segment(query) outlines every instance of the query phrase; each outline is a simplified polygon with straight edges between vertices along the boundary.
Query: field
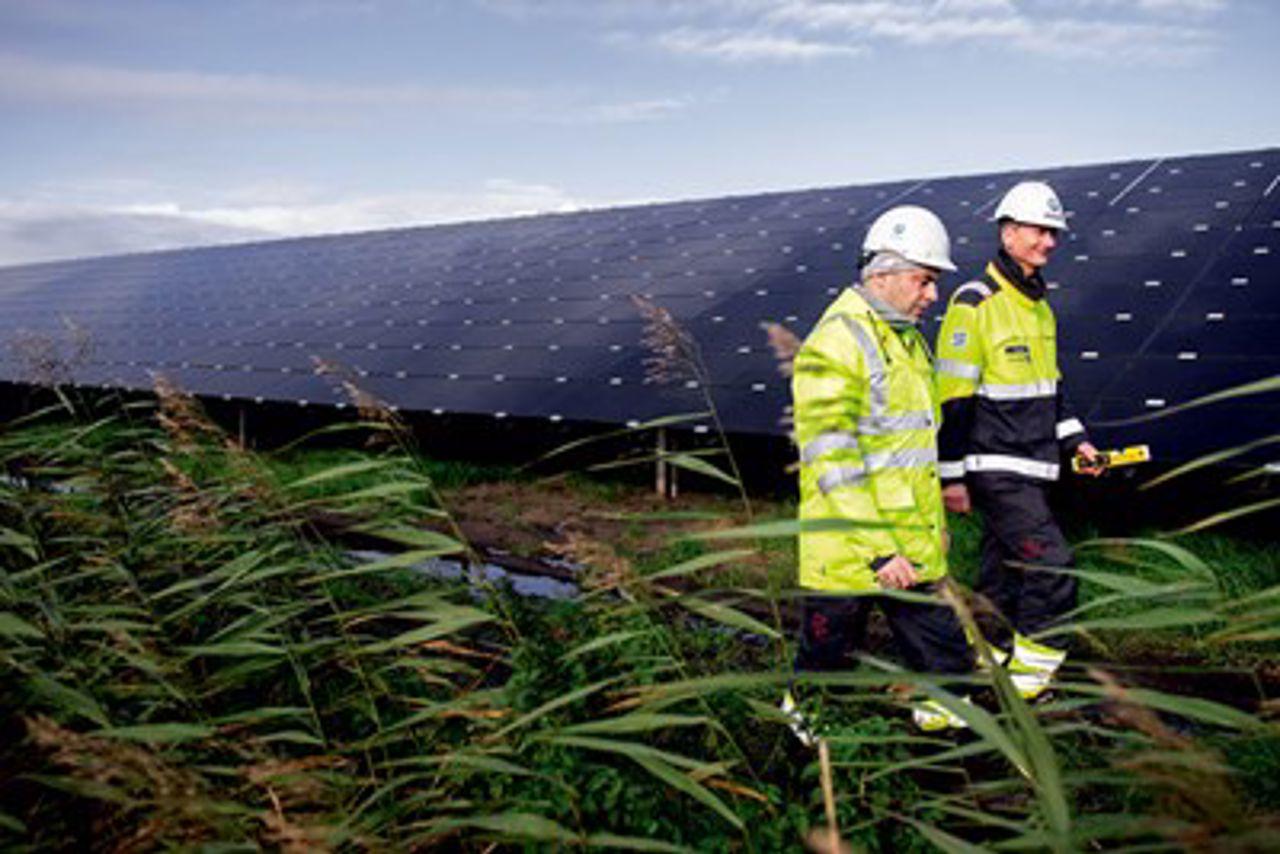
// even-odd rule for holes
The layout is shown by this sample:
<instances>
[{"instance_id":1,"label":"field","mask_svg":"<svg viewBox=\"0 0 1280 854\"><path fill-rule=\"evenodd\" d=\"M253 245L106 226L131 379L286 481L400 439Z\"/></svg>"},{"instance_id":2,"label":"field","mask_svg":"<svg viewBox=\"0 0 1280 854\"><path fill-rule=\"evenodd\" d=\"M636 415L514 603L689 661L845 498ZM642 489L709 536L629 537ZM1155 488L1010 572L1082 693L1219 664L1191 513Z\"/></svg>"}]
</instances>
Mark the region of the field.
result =
<instances>
[{"instance_id":1,"label":"field","mask_svg":"<svg viewBox=\"0 0 1280 854\"><path fill-rule=\"evenodd\" d=\"M544 465L521 471L427 460L386 410L265 454L247 450L212 424L194 402L164 387L155 401L66 401L3 429L0 446L9 477L0 486L0 844L10 850L564 849L794 851L826 823L817 755L796 742L776 708L791 675L795 507L742 494L724 449L678 461L727 487L666 502L641 488ZM1267 850L1280 830L1280 667L1280 548L1212 533L1100 540L1075 530L1083 599L1071 625L1074 656L1053 699L1028 706L999 669L972 678L973 705L894 665L881 629L862 668L805 685L834 757L832 784L839 833L848 846L871 850ZM581 595L568 601L518 595L509 580L475 569L452 581L420 570L441 560L572 579ZM907 723L903 695L938 697L971 725L963 736L922 736ZM963 592L976 566L976 524L955 519L952 553L962 617L982 609Z\"/></svg>"}]
</instances>

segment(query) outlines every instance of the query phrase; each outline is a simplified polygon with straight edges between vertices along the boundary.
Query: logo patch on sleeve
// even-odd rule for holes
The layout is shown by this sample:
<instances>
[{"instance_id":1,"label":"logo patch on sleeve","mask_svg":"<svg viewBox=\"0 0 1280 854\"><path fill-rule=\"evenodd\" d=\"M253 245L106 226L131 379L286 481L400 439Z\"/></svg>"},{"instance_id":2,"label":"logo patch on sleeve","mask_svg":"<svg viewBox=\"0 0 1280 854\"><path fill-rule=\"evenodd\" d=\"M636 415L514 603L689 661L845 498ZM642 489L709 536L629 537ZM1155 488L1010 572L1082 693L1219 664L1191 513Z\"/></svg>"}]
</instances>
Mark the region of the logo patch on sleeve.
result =
<instances>
[{"instance_id":1,"label":"logo patch on sleeve","mask_svg":"<svg viewBox=\"0 0 1280 854\"><path fill-rule=\"evenodd\" d=\"M951 346L955 348L962 348L966 346L968 342L968 333L963 330L957 330L952 333L951 340Z\"/></svg>"}]
</instances>

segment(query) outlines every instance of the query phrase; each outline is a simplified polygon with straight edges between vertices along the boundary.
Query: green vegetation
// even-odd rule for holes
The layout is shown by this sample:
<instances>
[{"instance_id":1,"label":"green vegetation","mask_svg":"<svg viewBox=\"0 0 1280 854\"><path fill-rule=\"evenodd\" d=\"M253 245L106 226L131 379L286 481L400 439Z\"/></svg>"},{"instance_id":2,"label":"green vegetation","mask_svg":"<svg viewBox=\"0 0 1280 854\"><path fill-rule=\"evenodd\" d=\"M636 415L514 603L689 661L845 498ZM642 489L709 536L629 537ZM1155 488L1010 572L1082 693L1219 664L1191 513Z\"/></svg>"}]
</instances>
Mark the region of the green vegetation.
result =
<instances>
[{"instance_id":1,"label":"green vegetation","mask_svg":"<svg viewBox=\"0 0 1280 854\"><path fill-rule=\"evenodd\" d=\"M156 404L107 409L56 407L0 432L0 455L10 476L0 489L0 843L6 849L445 849L796 850L824 817L817 758L792 738L775 706L790 675L789 587L796 522L788 505L695 497L663 514L623 487L561 478L552 482L423 460L390 416L344 428L361 451L309 450L305 440L277 456L248 453L211 425L191 401L164 390ZM1086 596L1071 633L1080 650L1053 700L1028 708L1000 669L974 679L974 706L877 656L853 673L805 680L832 753L837 817L845 841L872 850L1264 850L1280 828L1280 732L1274 723L1280 592L1276 550L1204 535L1089 542L1080 547ZM440 582L411 569L426 559L469 554L480 507L517 528L536 510L571 521L561 551L583 565L584 595L571 603L523 599L498 586ZM972 725L962 737L921 736L909 726L899 696L905 689L937 697ZM349 537L399 544L399 553L358 564L343 549ZM959 522L952 552L962 580L978 549L973 523ZM686 467L736 479L720 452L687 457Z\"/></svg>"}]
</instances>

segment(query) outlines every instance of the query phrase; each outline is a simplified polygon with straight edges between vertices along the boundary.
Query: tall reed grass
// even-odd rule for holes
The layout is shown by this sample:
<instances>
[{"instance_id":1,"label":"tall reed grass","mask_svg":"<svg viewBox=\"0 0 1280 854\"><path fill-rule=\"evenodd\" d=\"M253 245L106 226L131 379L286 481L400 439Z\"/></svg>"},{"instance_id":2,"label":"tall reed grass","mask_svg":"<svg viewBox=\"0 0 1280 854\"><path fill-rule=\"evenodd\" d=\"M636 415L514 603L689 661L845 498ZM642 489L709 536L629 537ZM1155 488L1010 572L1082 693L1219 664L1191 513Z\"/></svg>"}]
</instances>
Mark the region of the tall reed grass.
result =
<instances>
[{"instance_id":1,"label":"tall reed grass","mask_svg":"<svg viewBox=\"0 0 1280 854\"><path fill-rule=\"evenodd\" d=\"M437 582L412 568L433 557L475 558L404 427L385 406L364 399L362 421L336 428L378 443L366 456L288 479L219 430L190 398L163 384L153 403L63 403L4 427L0 452L9 476L0 485L0 841L11 850L490 850L511 848L661 851L787 851L825 822L816 754L797 745L775 705L790 674L788 590L743 584L734 569L758 551L801 530L794 519L704 519L694 555L662 566L642 565L606 543L581 540L571 547L587 568L588 590L575 602L531 602L490 584ZM871 850L1265 850L1280 828L1272 778L1278 740L1274 699L1202 696L1136 684L1095 654L1125 634L1180 630L1185 652L1242 645L1275 653L1280 584L1230 594L1210 565L1172 540L1086 542L1099 559L1074 573L1104 593L1083 603L1064 632L1085 644L1052 701L1028 707L998 666L972 679L981 702L965 704L934 680L872 656L855 672L811 677L833 761L834 812L845 840ZM896 698L904 684L939 699L969 723L968 736L925 737L911 730ZM343 531L399 544L399 552L373 562L355 562L342 546ZM727 444L690 467L742 488ZM970 620L962 590L954 605Z\"/></svg>"}]
</instances>

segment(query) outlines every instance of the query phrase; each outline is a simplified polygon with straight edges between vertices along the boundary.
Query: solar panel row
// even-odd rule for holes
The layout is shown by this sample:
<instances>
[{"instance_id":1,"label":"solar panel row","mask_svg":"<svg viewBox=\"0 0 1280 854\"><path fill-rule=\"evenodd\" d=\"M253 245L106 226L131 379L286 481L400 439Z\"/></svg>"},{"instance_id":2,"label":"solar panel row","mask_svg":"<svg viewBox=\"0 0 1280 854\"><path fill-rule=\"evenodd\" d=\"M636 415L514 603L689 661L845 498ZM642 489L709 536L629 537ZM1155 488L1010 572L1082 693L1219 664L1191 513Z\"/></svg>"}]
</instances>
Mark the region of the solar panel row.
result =
<instances>
[{"instance_id":1,"label":"solar panel row","mask_svg":"<svg viewBox=\"0 0 1280 854\"><path fill-rule=\"evenodd\" d=\"M641 316L629 297L639 293L670 312L702 346L713 393L731 431L777 434L788 393L759 326L777 320L802 335L853 274L862 230L877 213L898 201L927 205L947 221L961 270L977 272L994 248L990 212L1007 186L1029 175L1021 172L824 189L45 264L0 270L0 309L7 345L0 357L0 378L32 382L51 356L69 363L77 383L143 388L161 371L196 394L329 405L342 400L333 382L315 375L317 361L342 365L366 388L401 409L611 422L644 420L699 405L702 389L646 385ZM1275 281L1280 249L1280 150L1273 150L1044 170L1034 174L1053 183L1070 209L1072 226L1047 272L1059 320L1061 360L1074 398L1095 421L1153 411L1216 389L1280 372L1280 348L1269 333L1280 310ZM1213 416L1223 442L1256 418L1280 415L1274 399L1237 401ZM1158 425L1174 454L1191 454L1206 437Z\"/></svg>"}]
</instances>

